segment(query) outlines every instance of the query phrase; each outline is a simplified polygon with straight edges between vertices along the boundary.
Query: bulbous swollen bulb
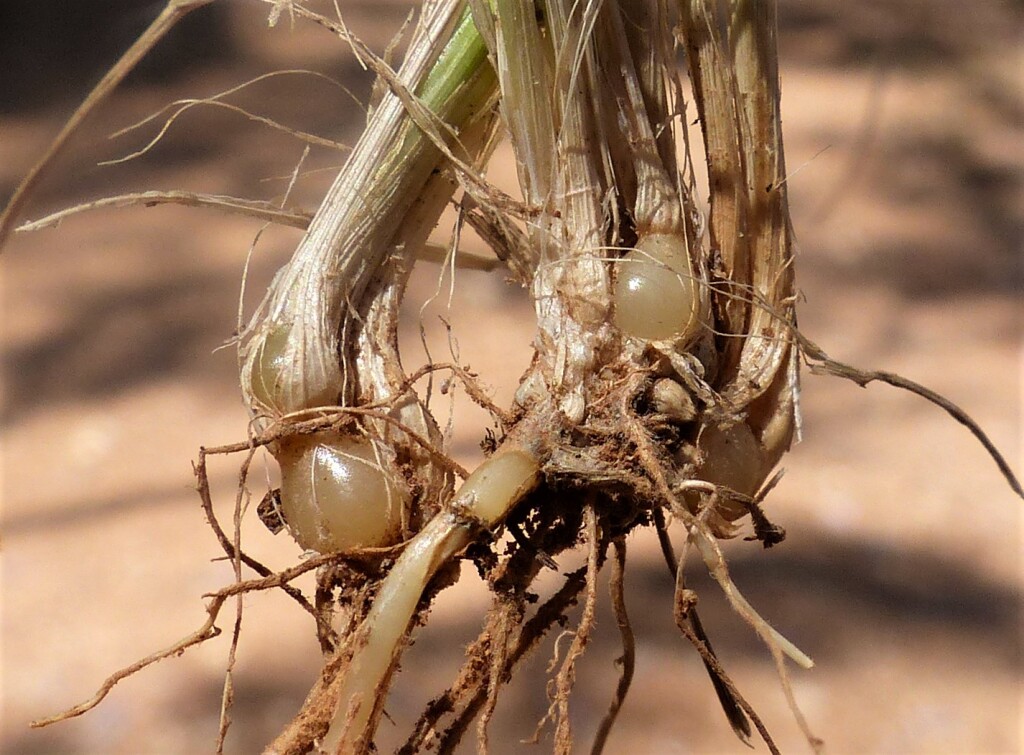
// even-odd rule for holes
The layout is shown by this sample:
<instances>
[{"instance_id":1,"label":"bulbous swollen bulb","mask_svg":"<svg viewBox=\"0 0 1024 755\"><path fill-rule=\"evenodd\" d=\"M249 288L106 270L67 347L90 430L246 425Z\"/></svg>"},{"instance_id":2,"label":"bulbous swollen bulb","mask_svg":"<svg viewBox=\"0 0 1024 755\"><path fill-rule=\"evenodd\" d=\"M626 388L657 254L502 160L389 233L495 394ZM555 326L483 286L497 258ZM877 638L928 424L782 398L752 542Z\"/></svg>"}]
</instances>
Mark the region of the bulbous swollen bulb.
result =
<instances>
[{"instance_id":1,"label":"bulbous swollen bulb","mask_svg":"<svg viewBox=\"0 0 1024 755\"><path fill-rule=\"evenodd\" d=\"M366 438L320 433L314 435L290 437L280 441L275 453L281 469L281 504L283 516L293 537L303 548L323 553L394 544L400 535L403 511L408 502L408 492L396 480L382 456L378 458L374 443Z\"/></svg>"},{"instance_id":2,"label":"bulbous swollen bulb","mask_svg":"<svg viewBox=\"0 0 1024 755\"><path fill-rule=\"evenodd\" d=\"M282 327L276 327L270 331L258 348L258 352L252 366L250 382L252 395L259 403L268 408L275 409L279 408L281 391L279 385L280 376L288 367L285 356L288 337L288 330Z\"/></svg>"},{"instance_id":3,"label":"bulbous swollen bulb","mask_svg":"<svg viewBox=\"0 0 1024 755\"><path fill-rule=\"evenodd\" d=\"M285 414L316 407L333 405L337 401L338 389L329 383L312 383L298 354L291 344L292 332L288 326L278 323L264 333L247 366L248 401L255 408ZM243 371L243 388L246 382Z\"/></svg>"},{"instance_id":4,"label":"bulbous swollen bulb","mask_svg":"<svg viewBox=\"0 0 1024 755\"><path fill-rule=\"evenodd\" d=\"M647 234L639 239L634 249L623 256L617 265L614 294L615 304L614 320L617 327L628 335L649 340L660 340L692 336L699 324L700 301L697 287L687 251L685 235L677 234Z\"/></svg>"},{"instance_id":5,"label":"bulbous swollen bulb","mask_svg":"<svg viewBox=\"0 0 1024 755\"><path fill-rule=\"evenodd\" d=\"M718 485L748 496L753 495L763 481L766 471L762 447L747 424L740 422L723 428L717 425L708 425L701 432L697 446L703 461L696 474L698 479ZM735 520L747 513L747 508L736 502L722 500L717 510L729 521Z\"/></svg>"}]
</instances>

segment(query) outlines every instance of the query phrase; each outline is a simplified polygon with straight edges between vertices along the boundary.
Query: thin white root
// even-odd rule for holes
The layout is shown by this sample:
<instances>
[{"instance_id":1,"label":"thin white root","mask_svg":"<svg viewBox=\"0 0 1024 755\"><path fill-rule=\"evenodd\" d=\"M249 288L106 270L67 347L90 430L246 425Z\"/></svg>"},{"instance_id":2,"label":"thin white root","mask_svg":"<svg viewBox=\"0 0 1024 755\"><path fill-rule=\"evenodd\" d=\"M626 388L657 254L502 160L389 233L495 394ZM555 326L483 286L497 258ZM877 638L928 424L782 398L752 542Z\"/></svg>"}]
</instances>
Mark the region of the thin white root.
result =
<instances>
[{"instance_id":1,"label":"thin white root","mask_svg":"<svg viewBox=\"0 0 1024 755\"><path fill-rule=\"evenodd\" d=\"M691 529L691 539L695 542L708 569L724 591L734 610L748 622L765 643L772 656L787 703L806 739L815 753L823 752L824 742L812 732L806 718L797 703L789 674L786 668L783 655L787 656L803 668L809 669L814 666L814 661L765 621L741 594L729 576L724 557L717 541L698 527Z\"/></svg>"},{"instance_id":2,"label":"thin white root","mask_svg":"<svg viewBox=\"0 0 1024 755\"><path fill-rule=\"evenodd\" d=\"M718 583L736 612L748 622L770 649L777 648L797 664L806 669L814 667L814 661L804 653L760 616L743 596L729 576L724 557L716 540L696 526L690 533L709 571Z\"/></svg>"}]
</instances>

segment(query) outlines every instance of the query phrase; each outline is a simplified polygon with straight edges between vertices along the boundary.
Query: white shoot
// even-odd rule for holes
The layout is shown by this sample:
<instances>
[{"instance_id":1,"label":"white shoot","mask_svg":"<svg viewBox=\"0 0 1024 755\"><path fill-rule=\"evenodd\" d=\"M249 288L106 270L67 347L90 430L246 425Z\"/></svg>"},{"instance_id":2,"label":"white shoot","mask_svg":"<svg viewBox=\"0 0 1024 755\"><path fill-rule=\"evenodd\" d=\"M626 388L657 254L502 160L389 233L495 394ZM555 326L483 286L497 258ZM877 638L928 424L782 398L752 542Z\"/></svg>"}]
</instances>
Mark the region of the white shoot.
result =
<instances>
[{"instance_id":1,"label":"white shoot","mask_svg":"<svg viewBox=\"0 0 1024 755\"><path fill-rule=\"evenodd\" d=\"M522 448L513 446L504 448L480 465L463 484L450 506L437 515L411 540L382 583L369 613L350 641L355 653L341 683L337 713L323 744L327 752L347 753L359 751L367 735L371 736L384 702L382 691L386 688L398 651L424 591L437 569L469 543L476 527L492 528L499 525L510 509L539 482L539 462L533 454Z\"/></svg>"}]
</instances>

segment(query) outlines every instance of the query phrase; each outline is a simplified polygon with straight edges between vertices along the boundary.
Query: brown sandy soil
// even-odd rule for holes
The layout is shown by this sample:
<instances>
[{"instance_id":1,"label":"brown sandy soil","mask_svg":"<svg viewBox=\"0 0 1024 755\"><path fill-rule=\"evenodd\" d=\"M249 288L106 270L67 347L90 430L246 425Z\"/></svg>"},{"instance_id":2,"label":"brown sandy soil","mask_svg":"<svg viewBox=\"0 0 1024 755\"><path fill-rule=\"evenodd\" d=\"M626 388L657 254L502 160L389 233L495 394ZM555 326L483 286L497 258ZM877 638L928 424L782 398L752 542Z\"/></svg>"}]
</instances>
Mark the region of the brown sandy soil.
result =
<instances>
[{"instance_id":1,"label":"brown sandy soil","mask_svg":"<svg viewBox=\"0 0 1024 755\"><path fill-rule=\"evenodd\" d=\"M13 240L3 254L3 712L0 750L12 753L192 753L212 750L228 643L225 636L124 681L93 713L43 731L30 731L27 722L88 698L106 674L189 633L204 619L202 596L232 579L198 506L189 464L199 447L245 438L233 351L216 350L234 330L241 273L258 225L204 211L168 207L101 212ZM1022 120L1018 4L986 0L971 3L794 0L781 3L784 107L792 208L800 244L801 326L837 359L901 373L942 392L971 412L1020 471ZM769 512L790 534L773 552L739 540L729 547L735 580L763 614L818 662L814 671L794 671L797 698L831 753L1009 753L1022 751L1021 508L968 432L922 400L886 387L868 388L807 375L803 398L805 440L790 455ZM365 100L369 82L342 44L311 28L265 30L263 6L228 4L230 42L198 42L234 50L170 76L136 78L88 126L34 199L30 215L120 191L179 188L264 198L280 197L303 146L223 110L196 109L183 116L150 155L117 167L95 165L144 145L155 127L111 142L104 137L178 97L210 94L272 69L313 68L342 80ZM637 675L608 751L647 753L745 752L728 730L699 661L671 624L671 585L649 536L631 539L627 597L638 640ZM319 667L312 623L280 594L247 597L229 752L254 753L295 712ZM448 354L439 314L451 318L462 362L477 370L506 404L528 357L533 324L527 300L500 275L459 272L449 313L446 286L423 318L436 357ZM380 737L388 750L421 706L451 678L488 602L472 572L442 596L405 662ZM694 566L705 621L720 656L787 752L807 751L780 692L768 655ZM351 143L358 134L362 112L345 93L322 81L294 75L263 83L233 100L304 130ZM71 109L71 98L28 96L24 87L0 106L0 196L6 197ZM533 751L524 743L545 711L545 667L554 649L548 641L500 701L491 739L494 752ZM618 634L606 609L580 673L573 710L583 752L615 687ZM63 95L78 95L103 66L70 50L35 54L25 37L23 74ZM268 229L252 254L246 305L250 308L298 238L293 230ZM351 25L379 50L405 15L401 5L342 1ZM479 460L484 418L458 398L453 450L467 465ZM435 291L438 269L424 265L409 293L406 365L423 363L416 336L419 304ZM298 547L247 520L247 549L277 568L297 560ZM221 515L229 518L236 462L212 468ZM292 202L311 208L331 175L322 170L301 181ZM344 154L316 148L304 168L338 166ZM511 185L511 157L501 151L495 180ZM61 85L61 72L85 70L78 85ZM262 462L253 480L257 499L265 488Z\"/></svg>"}]
</instances>

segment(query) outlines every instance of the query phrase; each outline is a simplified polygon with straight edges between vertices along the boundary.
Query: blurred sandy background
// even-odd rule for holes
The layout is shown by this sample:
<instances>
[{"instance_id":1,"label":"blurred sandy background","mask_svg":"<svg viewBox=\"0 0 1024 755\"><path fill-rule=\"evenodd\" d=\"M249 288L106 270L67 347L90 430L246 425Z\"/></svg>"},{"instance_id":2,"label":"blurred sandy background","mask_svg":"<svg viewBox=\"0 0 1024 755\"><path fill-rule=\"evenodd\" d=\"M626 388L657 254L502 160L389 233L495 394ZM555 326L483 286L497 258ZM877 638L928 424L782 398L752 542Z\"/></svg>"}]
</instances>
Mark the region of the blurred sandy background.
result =
<instances>
[{"instance_id":1,"label":"blurred sandy background","mask_svg":"<svg viewBox=\"0 0 1024 755\"><path fill-rule=\"evenodd\" d=\"M189 464L198 447L243 439L246 417L238 394L233 351L214 351L234 330L240 279L258 224L198 210L164 207L85 214L55 229L16 237L0 258L3 304L2 751L13 753L190 753L212 751L227 647L226 636L121 683L90 715L35 732L26 723L86 699L110 672L191 632L205 618L201 596L231 579L199 508ZM895 370L944 393L972 413L1020 472L1022 164L1021 5L1016 2L782 0L780 41L791 204L800 245L801 325L835 357L861 366ZM769 512L790 534L773 552L739 541L730 546L734 578L757 608L818 662L816 670L795 672L797 697L831 753L1009 753L1022 751L1021 508L969 433L922 400L882 386L867 389L810 375L804 381L804 442L791 454ZM96 162L131 153L155 135L154 125L112 142L105 137L177 98L209 95L271 70L315 69L340 80L365 102L371 82L341 43L307 26L265 28L266 5L237 1L201 9L89 124L31 202L30 217L88 199L131 190L180 188L258 198L280 198L303 146L222 109L197 108L182 116L149 155L123 165L97 168ZM4 0L0 12L0 193L5 199L81 96L159 6L115 0L76 4ZM671 624L671 583L648 536L630 541L627 594L639 645L637 676L608 750L617 753L745 753L729 731L699 661ZM230 753L255 753L295 711L319 668L312 624L285 597L267 592L246 599ZM528 302L501 274L459 273L450 315L446 289L424 318L436 356L447 357L439 315L451 316L462 362L480 372L506 404L529 355L532 320ZM473 573L441 599L403 665L380 737L387 750L422 705L450 680L488 602ZM705 622L724 663L787 752L808 751L787 711L766 652L693 566ZM231 100L297 128L351 144L358 136L363 113L348 95L323 80L292 74L259 84ZM492 738L494 752L549 751L548 731L534 750L523 744L545 709L544 669L553 649L549 641L500 701ZM573 713L583 753L614 688L617 632L606 610L580 673ZM408 12L399 2L341 2L350 26L380 51ZM251 257L249 308L299 238L294 230L268 229ZM319 148L310 155L292 202L312 208L344 154ZM277 568L295 561L298 548L250 520L243 532L250 551ZM438 269L424 264L409 293L406 365L423 363L414 335L419 305L436 289ZM458 401L454 450L467 465L478 459L484 419ZM229 518L237 459L211 469L220 512ZM495 181L513 186L511 157L505 148L496 156ZM267 482L261 463L252 477L257 501Z\"/></svg>"}]
</instances>

